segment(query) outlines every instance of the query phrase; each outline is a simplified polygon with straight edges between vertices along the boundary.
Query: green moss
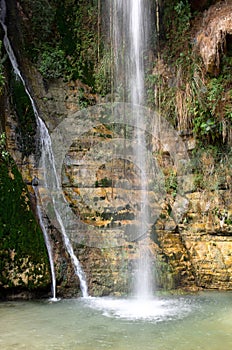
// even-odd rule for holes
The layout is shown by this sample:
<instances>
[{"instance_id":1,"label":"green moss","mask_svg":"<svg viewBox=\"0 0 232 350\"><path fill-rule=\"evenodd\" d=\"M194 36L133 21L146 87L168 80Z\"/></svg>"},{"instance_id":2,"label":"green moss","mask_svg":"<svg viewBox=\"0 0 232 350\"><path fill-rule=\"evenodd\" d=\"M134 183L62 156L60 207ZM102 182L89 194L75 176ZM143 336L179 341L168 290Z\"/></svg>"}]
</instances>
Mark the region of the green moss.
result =
<instances>
[{"instance_id":1,"label":"green moss","mask_svg":"<svg viewBox=\"0 0 232 350\"><path fill-rule=\"evenodd\" d=\"M106 177L100 180L101 181L96 181L95 184L96 189L98 187L112 187L112 179L107 179Z\"/></svg>"},{"instance_id":2,"label":"green moss","mask_svg":"<svg viewBox=\"0 0 232 350\"><path fill-rule=\"evenodd\" d=\"M36 265L44 266L44 270L39 272L39 275L44 275L44 283L47 278L46 273L48 270L48 260L42 232L30 208L30 204L27 189L16 166L11 159L10 164L1 159L0 159L0 285L7 282L9 286L10 281L4 274L4 269L8 266L12 266L12 262L17 271L23 270L24 268L22 262L26 260L27 262L27 266L32 265L33 275L31 277L30 288L36 287L33 284L36 279L37 269Z\"/></svg>"},{"instance_id":3,"label":"green moss","mask_svg":"<svg viewBox=\"0 0 232 350\"><path fill-rule=\"evenodd\" d=\"M37 125L36 127L36 122L34 112L29 98L25 91L25 89L21 81L15 79L15 77L12 77L11 82L12 97L14 106L18 120L18 124L19 128L17 132L19 136L18 145L21 151L23 156L28 156L31 154L36 153L36 140L35 140Z\"/></svg>"}]
</instances>

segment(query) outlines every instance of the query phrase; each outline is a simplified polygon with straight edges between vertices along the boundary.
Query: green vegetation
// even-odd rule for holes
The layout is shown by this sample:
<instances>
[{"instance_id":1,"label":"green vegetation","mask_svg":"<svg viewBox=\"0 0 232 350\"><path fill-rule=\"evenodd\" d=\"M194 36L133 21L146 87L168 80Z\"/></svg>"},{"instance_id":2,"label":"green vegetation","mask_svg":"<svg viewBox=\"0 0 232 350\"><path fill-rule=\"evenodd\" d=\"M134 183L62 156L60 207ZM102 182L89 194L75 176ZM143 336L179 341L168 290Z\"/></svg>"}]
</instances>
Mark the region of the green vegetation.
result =
<instances>
[{"instance_id":1,"label":"green vegetation","mask_svg":"<svg viewBox=\"0 0 232 350\"><path fill-rule=\"evenodd\" d=\"M9 153L6 149L6 135L7 134L4 133L0 134L0 156L4 162L9 163L10 161L10 157Z\"/></svg>"},{"instance_id":2,"label":"green vegetation","mask_svg":"<svg viewBox=\"0 0 232 350\"><path fill-rule=\"evenodd\" d=\"M25 91L25 89L21 81L15 79L13 76L11 81L12 91L12 97L16 113L18 119L18 123L19 129L17 130L19 135L18 146L21 151L23 156L28 156L36 153L36 140L35 140L37 125L36 127L36 122L34 112L29 98Z\"/></svg>"},{"instance_id":3,"label":"green vegetation","mask_svg":"<svg viewBox=\"0 0 232 350\"><path fill-rule=\"evenodd\" d=\"M1 195L0 199L1 203L0 210L0 226L1 250L8 249L15 249L18 253L19 256L33 256L36 262L40 262L42 258L45 261L46 252L42 233L30 209L29 200L27 190L15 165L12 165L9 169L6 163L1 161L0 166L1 177L0 184Z\"/></svg>"},{"instance_id":4,"label":"green vegetation","mask_svg":"<svg viewBox=\"0 0 232 350\"><path fill-rule=\"evenodd\" d=\"M111 87L112 81L111 83L112 75L112 59L111 55L110 50L104 50L102 53L98 63L94 72L95 85L95 89L97 93L100 93L103 97L111 92Z\"/></svg>"},{"instance_id":5,"label":"green vegetation","mask_svg":"<svg viewBox=\"0 0 232 350\"><path fill-rule=\"evenodd\" d=\"M167 1L161 12L160 42L158 46L160 50L158 58L153 68L152 73L148 73L146 81L147 81L148 100L149 106L158 108L166 119L175 127L188 128L188 120L186 120L186 112L182 107L184 100L188 105L191 96L185 86L187 77L193 76L195 69L195 65L191 54L190 35L191 13L189 4L187 0L181 1L176 0L174 1ZM178 112L181 110L180 115ZM154 90L156 91L154 95Z\"/></svg>"},{"instance_id":6,"label":"green vegetation","mask_svg":"<svg viewBox=\"0 0 232 350\"><path fill-rule=\"evenodd\" d=\"M178 184L177 173L172 170L170 170L165 179L165 189L168 194L170 194L175 198L177 194Z\"/></svg>"},{"instance_id":7,"label":"green vegetation","mask_svg":"<svg viewBox=\"0 0 232 350\"><path fill-rule=\"evenodd\" d=\"M23 12L27 20L22 22L24 50L28 58L35 64L45 80L49 81L53 79L62 78L69 81L79 79L84 83L88 85L96 92L104 96L110 92L111 86L110 78L111 76L111 57L110 50L104 50L102 36L100 28L100 21L98 17L100 2L97 0L81 0L77 2L73 0L57 1L37 0L33 1L27 0L20 0Z\"/></svg>"},{"instance_id":8,"label":"green vegetation","mask_svg":"<svg viewBox=\"0 0 232 350\"><path fill-rule=\"evenodd\" d=\"M3 133L0 138L0 204L0 272L0 284L9 283L7 276L3 273L6 265L9 267L12 262L12 255L15 266L21 266L23 259L28 259L28 263L34 265L39 264L44 266L44 271L40 271L43 280L39 283L47 283L48 260L42 232L34 217L30 208L30 201L26 186L23 181L17 168L5 147L5 136ZM34 282L38 276L30 276L31 281L30 288L35 288Z\"/></svg>"},{"instance_id":9,"label":"green vegetation","mask_svg":"<svg viewBox=\"0 0 232 350\"><path fill-rule=\"evenodd\" d=\"M42 74L45 79L56 79L65 76L66 70L67 72L67 62L66 60L64 51L58 47L53 48L53 47L46 46L40 56L39 69L40 73Z\"/></svg>"},{"instance_id":10,"label":"green vegetation","mask_svg":"<svg viewBox=\"0 0 232 350\"><path fill-rule=\"evenodd\" d=\"M213 76L206 72L203 62L194 49L194 40L191 36L193 17L188 1L168 1L162 9L160 43L160 52L152 71L147 74L147 81L148 103L153 108L158 107L164 117L168 119L175 127L181 131L193 132L198 141L199 147L217 146L219 149L224 148L231 141L232 117L232 60L229 46L226 52L221 51L221 64L219 73Z\"/></svg>"},{"instance_id":11,"label":"green vegetation","mask_svg":"<svg viewBox=\"0 0 232 350\"><path fill-rule=\"evenodd\" d=\"M106 178L101 179L100 181L96 181L95 183L95 187L112 187L112 180L105 177Z\"/></svg>"},{"instance_id":12,"label":"green vegetation","mask_svg":"<svg viewBox=\"0 0 232 350\"><path fill-rule=\"evenodd\" d=\"M29 22L23 23L25 50L29 58L37 65L39 70L45 79L49 80L61 77L65 79L79 79L93 88L95 84L94 77L96 73L97 61L99 54L99 50L98 9L98 0L93 1L81 0L77 2L73 0L57 1L37 0L33 1L27 0L21 0L22 9Z\"/></svg>"},{"instance_id":13,"label":"green vegetation","mask_svg":"<svg viewBox=\"0 0 232 350\"><path fill-rule=\"evenodd\" d=\"M192 14L191 13L189 2L186 0L176 0L172 1L168 1L165 5L163 15L161 20L163 29L162 32L166 47L165 54L167 58L171 63L173 59L183 58L185 57L180 54L187 50L188 50L190 34L189 30L190 28Z\"/></svg>"},{"instance_id":14,"label":"green vegetation","mask_svg":"<svg viewBox=\"0 0 232 350\"><path fill-rule=\"evenodd\" d=\"M195 190L215 191L225 189L231 190L231 181L232 171L231 167L232 117L232 50L229 36L227 44L220 46L220 67L215 74L208 73L201 58L196 51L196 46L194 41L193 28L197 23L187 0L169 0L160 8L161 17L159 43L160 51L151 70L147 72L146 81L148 106L157 110L182 134L193 135L196 141L196 147L191 155ZM166 175L165 184L167 193L175 195L176 191L175 175L171 173Z\"/></svg>"},{"instance_id":15,"label":"green vegetation","mask_svg":"<svg viewBox=\"0 0 232 350\"><path fill-rule=\"evenodd\" d=\"M232 117L231 113L232 101L232 75L227 73L232 67L225 58L223 59L222 68L220 74L216 77L207 77L206 80L203 91L199 99L195 98L193 102L194 115L193 123L194 127L193 131L201 142L204 144L209 144L216 145L225 144L230 135L229 134L232 127Z\"/></svg>"}]
</instances>

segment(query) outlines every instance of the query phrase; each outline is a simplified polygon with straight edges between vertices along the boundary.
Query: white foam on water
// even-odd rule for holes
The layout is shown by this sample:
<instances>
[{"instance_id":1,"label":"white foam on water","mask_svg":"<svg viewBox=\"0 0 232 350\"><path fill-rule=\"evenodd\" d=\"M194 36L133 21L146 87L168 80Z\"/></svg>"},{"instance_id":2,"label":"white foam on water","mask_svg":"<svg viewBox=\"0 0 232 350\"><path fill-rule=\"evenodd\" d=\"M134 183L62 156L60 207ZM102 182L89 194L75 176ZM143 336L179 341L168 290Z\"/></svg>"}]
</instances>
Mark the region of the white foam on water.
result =
<instances>
[{"instance_id":1,"label":"white foam on water","mask_svg":"<svg viewBox=\"0 0 232 350\"><path fill-rule=\"evenodd\" d=\"M160 322L165 320L178 319L186 316L190 312L192 308L190 304L180 298L181 299L159 299L157 298L144 300L138 299L125 299L103 298L90 298L86 300L90 307L101 311L104 316L110 317L114 317L129 320L139 320Z\"/></svg>"}]
</instances>

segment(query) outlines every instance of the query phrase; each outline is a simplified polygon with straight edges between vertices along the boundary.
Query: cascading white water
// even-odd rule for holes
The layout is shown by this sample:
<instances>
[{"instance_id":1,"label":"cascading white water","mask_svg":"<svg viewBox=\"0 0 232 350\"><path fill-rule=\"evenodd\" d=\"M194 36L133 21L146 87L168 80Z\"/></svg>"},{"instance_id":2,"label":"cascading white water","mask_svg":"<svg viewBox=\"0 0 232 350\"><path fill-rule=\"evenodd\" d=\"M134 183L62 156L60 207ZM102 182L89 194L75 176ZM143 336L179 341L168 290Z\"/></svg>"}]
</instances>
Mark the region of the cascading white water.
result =
<instances>
[{"instance_id":1,"label":"cascading white water","mask_svg":"<svg viewBox=\"0 0 232 350\"><path fill-rule=\"evenodd\" d=\"M29 98L36 118L37 126L39 132L41 151L41 160L40 164L42 167L43 184L46 187L48 181L52 181L54 191L60 186L57 175L51 143L51 139L49 133L45 124L39 116L33 99L27 87L24 79L21 73L7 34L7 26L5 25L6 9L6 5L5 0L1 0L1 9L0 22L4 31L4 45L7 53L12 65L15 74L21 81ZM52 202L55 214L60 227L64 243L72 261L76 275L79 277L81 290L83 297L88 297L88 290L85 275L77 258L75 255L70 241L66 234L62 221L62 217L58 207L55 202L52 196ZM46 228L46 223L44 220L40 201L39 192L37 186L33 186L35 192L37 203L37 213L39 221L44 237L48 253L51 271L52 281L52 300L56 300L56 280L54 264L52 253L52 249L49 237Z\"/></svg>"},{"instance_id":2,"label":"cascading white water","mask_svg":"<svg viewBox=\"0 0 232 350\"><path fill-rule=\"evenodd\" d=\"M145 104L144 81L144 73L145 69L144 56L147 49L149 36L149 26L150 0L112 0L109 4L111 23L110 28L114 59L114 92L118 95L122 91L123 95L119 96L124 102L131 103L135 121L134 142L139 146L135 148L134 154L140 173L138 181L140 188L140 195L139 202L140 210L139 217L142 218L136 237L142 238L139 243L139 254L138 265L136 269L134 285L134 293L139 298L149 298L152 294L152 285L153 285L150 260L147 247L147 243L148 237L145 238L148 228L148 200L147 187L148 179L145 171L146 165L146 160L143 152L139 151L146 148L146 142L144 133L142 130L144 119L138 106Z\"/></svg>"},{"instance_id":3,"label":"cascading white water","mask_svg":"<svg viewBox=\"0 0 232 350\"><path fill-rule=\"evenodd\" d=\"M85 275L83 271L79 261L75 255L70 241L66 233L62 218L62 213L61 209L57 200L56 193L60 192L61 185L57 174L53 152L52 147L51 139L46 126L43 121L39 118L39 125L41 144L42 153L40 159L41 171L40 176L43 182L42 187L42 192L45 187L53 191L49 193L56 220L57 220L59 228L62 234L64 243L67 250L70 256L76 275L78 276L83 297L88 297L88 290Z\"/></svg>"},{"instance_id":4,"label":"cascading white water","mask_svg":"<svg viewBox=\"0 0 232 350\"><path fill-rule=\"evenodd\" d=\"M53 301L55 301L57 300L56 295L56 277L54 263L53 259L52 250L51 244L49 238L45 225L43 218L41 207L39 203L39 196L37 186L33 186L34 191L36 198L36 202L37 202L36 206L36 210L39 221L39 224L42 230L48 254L51 272L52 284L52 296L51 300Z\"/></svg>"},{"instance_id":5,"label":"cascading white water","mask_svg":"<svg viewBox=\"0 0 232 350\"><path fill-rule=\"evenodd\" d=\"M83 297L86 298L88 297L88 289L85 275L83 270L78 259L77 258L73 250L72 244L71 243L65 231L65 230L62 219L57 209L55 209L56 216L60 226L66 248L71 258L74 268L76 275L79 277L82 294Z\"/></svg>"}]
</instances>

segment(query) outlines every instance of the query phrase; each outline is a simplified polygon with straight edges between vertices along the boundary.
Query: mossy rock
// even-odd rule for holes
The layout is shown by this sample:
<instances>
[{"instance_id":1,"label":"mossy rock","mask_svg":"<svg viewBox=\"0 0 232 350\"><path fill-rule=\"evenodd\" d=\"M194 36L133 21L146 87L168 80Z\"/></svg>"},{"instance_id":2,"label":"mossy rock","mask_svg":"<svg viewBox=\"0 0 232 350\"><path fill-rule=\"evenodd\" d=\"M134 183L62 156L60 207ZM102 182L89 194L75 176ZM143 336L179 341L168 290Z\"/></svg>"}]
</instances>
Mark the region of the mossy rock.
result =
<instances>
[{"instance_id":1,"label":"mossy rock","mask_svg":"<svg viewBox=\"0 0 232 350\"><path fill-rule=\"evenodd\" d=\"M47 253L42 232L31 210L29 197L27 189L17 168L11 159L7 162L0 159L0 287L10 288L18 286L27 288L31 290L38 288L44 287L50 283L49 268Z\"/></svg>"}]
</instances>

